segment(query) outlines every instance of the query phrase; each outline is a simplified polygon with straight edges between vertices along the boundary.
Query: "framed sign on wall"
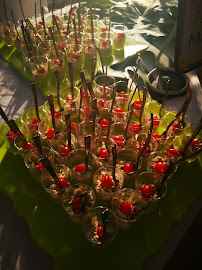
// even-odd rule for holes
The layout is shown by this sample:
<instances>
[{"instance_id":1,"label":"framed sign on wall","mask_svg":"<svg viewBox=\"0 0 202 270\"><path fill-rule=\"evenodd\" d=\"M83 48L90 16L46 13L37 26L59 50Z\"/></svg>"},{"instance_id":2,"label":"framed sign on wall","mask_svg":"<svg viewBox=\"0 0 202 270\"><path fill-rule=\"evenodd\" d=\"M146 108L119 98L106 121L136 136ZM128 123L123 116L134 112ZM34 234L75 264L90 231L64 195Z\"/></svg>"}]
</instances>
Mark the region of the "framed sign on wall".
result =
<instances>
[{"instance_id":1,"label":"framed sign on wall","mask_svg":"<svg viewBox=\"0 0 202 270\"><path fill-rule=\"evenodd\" d=\"M178 11L177 29L176 36L175 66L176 72L181 73L185 73L198 67L202 65L202 0L179 0Z\"/></svg>"}]
</instances>

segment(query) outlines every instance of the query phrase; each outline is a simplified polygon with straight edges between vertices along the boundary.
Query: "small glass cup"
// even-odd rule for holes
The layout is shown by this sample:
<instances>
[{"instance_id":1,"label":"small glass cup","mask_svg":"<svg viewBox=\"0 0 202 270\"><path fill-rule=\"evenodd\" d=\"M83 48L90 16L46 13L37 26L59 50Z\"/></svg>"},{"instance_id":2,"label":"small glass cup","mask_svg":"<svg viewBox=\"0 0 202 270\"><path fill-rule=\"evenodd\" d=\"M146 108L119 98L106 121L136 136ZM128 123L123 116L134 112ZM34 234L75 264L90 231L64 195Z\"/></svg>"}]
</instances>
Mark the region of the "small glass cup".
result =
<instances>
[{"instance_id":1,"label":"small glass cup","mask_svg":"<svg viewBox=\"0 0 202 270\"><path fill-rule=\"evenodd\" d=\"M100 52L102 56L103 57L105 58L113 56L112 55L112 47L113 33L111 32L105 31L107 32L104 32L100 33L99 38L99 46Z\"/></svg>"},{"instance_id":2,"label":"small glass cup","mask_svg":"<svg viewBox=\"0 0 202 270\"><path fill-rule=\"evenodd\" d=\"M112 32L114 33L113 40L113 48L116 50L123 50L125 46L126 38L126 32L128 28L126 26L122 25L114 25L112 28Z\"/></svg>"},{"instance_id":3,"label":"small glass cup","mask_svg":"<svg viewBox=\"0 0 202 270\"><path fill-rule=\"evenodd\" d=\"M64 113L66 112L60 112L58 103L58 99L57 98L53 98L54 109L54 113L56 125L59 124L56 122L63 120L64 120ZM43 106L43 111L48 119L49 121L50 123L52 118L51 116L51 113L49 103L50 102L46 101ZM59 99L61 107L64 108L65 108L66 104L64 100L60 97Z\"/></svg>"},{"instance_id":4,"label":"small glass cup","mask_svg":"<svg viewBox=\"0 0 202 270\"><path fill-rule=\"evenodd\" d=\"M116 181L114 181L113 176L113 167L111 166L103 166L96 171L93 177L93 180L94 186L99 198L102 200L107 201L111 199L114 193L115 192L120 189L122 188L124 181L124 176L122 170L118 168L115 169L115 173Z\"/></svg>"},{"instance_id":5,"label":"small glass cup","mask_svg":"<svg viewBox=\"0 0 202 270\"><path fill-rule=\"evenodd\" d=\"M23 157L24 157L28 150L29 150L34 147L35 147L33 142L32 140L32 136L29 134L30 133L24 130L21 130L21 132L27 143L27 145L19 138L21 137L16 136L14 140L14 144L16 148Z\"/></svg>"},{"instance_id":6,"label":"small glass cup","mask_svg":"<svg viewBox=\"0 0 202 270\"><path fill-rule=\"evenodd\" d=\"M44 188L52 197L56 202L61 203L62 199L62 195L67 188L71 182L72 178L72 174L70 169L66 166L61 164L57 164L52 166L62 186L62 188L59 187L59 186L46 169L43 170L41 177L41 182Z\"/></svg>"},{"instance_id":7,"label":"small glass cup","mask_svg":"<svg viewBox=\"0 0 202 270\"><path fill-rule=\"evenodd\" d=\"M8 23L4 21L4 22L1 23L1 32L3 37L5 41L7 46L12 47L10 46L14 46L14 42L16 35L14 25L13 23L9 22L9 26L8 28Z\"/></svg>"},{"instance_id":8,"label":"small glass cup","mask_svg":"<svg viewBox=\"0 0 202 270\"><path fill-rule=\"evenodd\" d=\"M54 71L57 67L58 70L59 78L60 83L62 83L64 79L65 73L65 56L64 52L60 51L58 51L58 57L53 50L46 55L46 56L48 60L50 72L54 74Z\"/></svg>"},{"instance_id":9,"label":"small glass cup","mask_svg":"<svg viewBox=\"0 0 202 270\"><path fill-rule=\"evenodd\" d=\"M126 124L122 122L116 122L111 125L110 134L110 139L114 145L114 143L115 143L117 147L117 151L119 151L123 146L124 148L124 146L126 142L125 136L125 132L127 124ZM129 137L129 133L127 133L128 135Z\"/></svg>"},{"instance_id":10,"label":"small glass cup","mask_svg":"<svg viewBox=\"0 0 202 270\"><path fill-rule=\"evenodd\" d=\"M36 118L36 113L35 108L31 108L24 112L21 117L21 120L24 126L25 130L27 130L30 134L32 136L36 135L38 132L38 126L39 122L37 116ZM42 108L39 108L39 111L40 119L44 119L45 118L45 114Z\"/></svg>"},{"instance_id":11,"label":"small glass cup","mask_svg":"<svg viewBox=\"0 0 202 270\"><path fill-rule=\"evenodd\" d=\"M99 98L112 98L113 96L113 90L116 84L114 77L107 75L100 75L95 78L95 83L94 92L96 97Z\"/></svg>"},{"instance_id":12,"label":"small glass cup","mask_svg":"<svg viewBox=\"0 0 202 270\"><path fill-rule=\"evenodd\" d=\"M113 240L116 235L118 231L118 223L117 218L113 212L109 209L105 207L101 206L97 206L99 207L94 208L88 212L88 213L83 220L82 226L83 230L84 233L87 239L93 244L97 246L105 247L106 246ZM108 219L107 226L103 223L102 214L107 210L108 212Z\"/></svg>"},{"instance_id":13,"label":"small glass cup","mask_svg":"<svg viewBox=\"0 0 202 270\"><path fill-rule=\"evenodd\" d=\"M118 222L120 226L124 229L131 229L132 225L140 218L142 214L144 209L148 203L147 201L142 198L138 191L128 188L124 188L114 193L111 204L112 204L112 209L118 218Z\"/></svg>"},{"instance_id":14,"label":"small glass cup","mask_svg":"<svg viewBox=\"0 0 202 270\"><path fill-rule=\"evenodd\" d=\"M92 58L97 56L97 50L94 44L94 42L98 44L98 40L94 39L94 41L90 38L84 38L82 44L83 42L83 51L84 63L88 66L90 62L92 66Z\"/></svg>"},{"instance_id":15,"label":"small glass cup","mask_svg":"<svg viewBox=\"0 0 202 270\"><path fill-rule=\"evenodd\" d=\"M80 91L75 85L73 88L74 95L74 99L72 99L72 95L70 89L68 89L61 91L60 97L67 103L64 105L64 109L66 113L69 109L76 109L78 111L80 100Z\"/></svg>"},{"instance_id":16,"label":"small glass cup","mask_svg":"<svg viewBox=\"0 0 202 270\"><path fill-rule=\"evenodd\" d=\"M67 163L70 168L72 171L72 177L76 183L88 183L92 178L93 173L94 169L94 165L92 161L93 160L92 155L93 154L89 153L89 160L88 165L89 163L87 170L85 168L85 150L83 149L76 149L78 150L73 150L68 157Z\"/></svg>"},{"instance_id":17,"label":"small glass cup","mask_svg":"<svg viewBox=\"0 0 202 270\"><path fill-rule=\"evenodd\" d=\"M83 219L84 215L90 211L93 207L95 202L95 194L92 188L89 186L85 184L75 184L73 185L72 185L67 189L63 195L62 201L63 207L68 214L69 214L73 221L79 222Z\"/></svg>"},{"instance_id":18,"label":"small glass cup","mask_svg":"<svg viewBox=\"0 0 202 270\"><path fill-rule=\"evenodd\" d=\"M100 33L102 33L108 31L109 31L109 26L111 22L109 18L104 18L100 20L99 20L97 24L97 26L99 29Z\"/></svg>"},{"instance_id":19,"label":"small glass cup","mask_svg":"<svg viewBox=\"0 0 202 270\"><path fill-rule=\"evenodd\" d=\"M100 137L96 137L93 141L91 145L91 151L97 168L108 165L112 165L112 159L111 148L112 146L106 136L102 136Z\"/></svg>"},{"instance_id":20,"label":"small glass cup","mask_svg":"<svg viewBox=\"0 0 202 270\"><path fill-rule=\"evenodd\" d=\"M43 165L40 161L40 157L38 152L36 148L33 148L28 151L27 151L25 155L24 160L26 166L30 171L33 177L40 183L41 175L44 169ZM42 147L42 149L44 156L48 156L49 160L53 165L54 162L54 156L53 152L50 148L44 147Z\"/></svg>"},{"instance_id":21,"label":"small glass cup","mask_svg":"<svg viewBox=\"0 0 202 270\"><path fill-rule=\"evenodd\" d=\"M93 22L93 26L96 27L99 20L99 15L97 14L93 14L92 17ZM89 27L91 26L91 14L88 14L85 16L86 26Z\"/></svg>"},{"instance_id":22,"label":"small glass cup","mask_svg":"<svg viewBox=\"0 0 202 270\"><path fill-rule=\"evenodd\" d=\"M160 185L160 180L154 177L154 175L149 172L143 172L137 177L136 182L136 189L143 198L145 200L149 202L154 202L161 199L163 197L164 197L167 191L167 184L165 183L162 185Z\"/></svg>"},{"instance_id":23,"label":"small glass cup","mask_svg":"<svg viewBox=\"0 0 202 270\"><path fill-rule=\"evenodd\" d=\"M65 127L64 126L64 122L61 120L59 120L55 122L56 126L56 131L54 130L52 126L52 122L47 119L45 119L39 122L38 129L39 133L41 136L43 145L48 146L50 146L50 142L52 138L55 134L57 131L57 133L64 132Z\"/></svg>"},{"instance_id":24,"label":"small glass cup","mask_svg":"<svg viewBox=\"0 0 202 270\"><path fill-rule=\"evenodd\" d=\"M92 131L93 125L93 121L85 121L81 123L80 122L77 133L76 134L78 138L79 145L82 149L83 148L85 147L84 138L85 136L90 135L91 135L91 141L100 134L100 130L98 125L96 123L95 126L95 136L93 137Z\"/></svg>"},{"instance_id":25,"label":"small glass cup","mask_svg":"<svg viewBox=\"0 0 202 270\"><path fill-rule=\"evenodd\" d=\"M29 60L30 67L32 71L33 78L36 83L37 84L41 86L45 85L47 84L48 70L48 60L44 57L39 57L37 58L33 56Z\"/></svg>"},{"instance_id":26,"label":"small glass cup","mask_svg":"<svg viewBox=\"0 0 202 270\"><path fill-rule=\"evenodd\" d=\"M76 45L71 43L66 46L66 50L67 60L69 62L73 62L73 68L74 72L78 72L77 73L81 71L82 69L82 45L78 45L76 48Z\"/></svg>"},{"instance_id":27,"label":"small glass cup","mask_svg":"<svg viewBox=\"0 0 202 270\"><path fill-rule=\"evenodd\" d=\"M78 46L82 45L82 41L84 38L84 33L82 32L77 32L77 36L76 34L77 38L77 42ZM70 44L71 43L75 45L75 32L71 32L69 35Z\"/></svg>"},{"instance_id":28,"label":"small glass cup","mask_svg":"<svg viewBox=\"0 0 202 270\"><path fill-rule=\"evenodd\" d=\"M56 159L58 163L65 164L67 163L68 155L70 154L70 150L68 144L68 138L67 133L62 133L62 132L53 136L50 143L51 147L52 150L54 151ZM71 135L71 142L72 150L75 150L77 147L78 142L76 136L72 134Z\"/></svg>"},{"instance_id":29,"label":"small glass cup","mask_svg":"<svg viewBox=\"0 0 202 270\"><path fill-rule=\"evenodd\" d=\"M110 110L107 108L99 110L99 115L97 117L97 122L100 129L100 135L106 136L108 132L108 127L110 115ZM116 118L114 113L112 111L111 118L112 124L114 123Z\"/></svg>"},{"instance_id":30,"label":"small glass cup","mask_svg":"<svg viewBox=\"0 0 202 270\"><path fill-rule=\"evenodd\" d=\"M148 157L147 169L153 176L153 178L160 180L162 179L166 172L170 162L171 158L166 152L161 151L157 151L150 154L149 159Z\"/></svg>"},{"instance_id":31,"label":"small glass cup","mask_svg":"<svg viewBox=\"0 0 202 270\"><path fill-rule=\"evenodd\" d=\"M70 113L71 126L71 130L72 134L77 135L79 128L79 124L85 121L85 114L82 109L74 108L68 108L68 109L66 108L65 112L68 113Z\"/></svg>"},{"instance_id":32,"label":"small glass cup","mask_svg":"<svg viewBox=\"0 0 202 270\"><path fill-rule=\"evenodd\" d=\"M138 154L136 151L126 148L128 149L123 149L118 152L117 155L117 168L119 168L123 171L124 177L124 182L128 183L132 181L133 183L134 178L137 174L137 171L140 170L141 166L141 159L140 159L137 170L134 170L134 169L133 165L136 164ZM133 184L132 182L131 184Z\"/></svg>"}]
</instances>

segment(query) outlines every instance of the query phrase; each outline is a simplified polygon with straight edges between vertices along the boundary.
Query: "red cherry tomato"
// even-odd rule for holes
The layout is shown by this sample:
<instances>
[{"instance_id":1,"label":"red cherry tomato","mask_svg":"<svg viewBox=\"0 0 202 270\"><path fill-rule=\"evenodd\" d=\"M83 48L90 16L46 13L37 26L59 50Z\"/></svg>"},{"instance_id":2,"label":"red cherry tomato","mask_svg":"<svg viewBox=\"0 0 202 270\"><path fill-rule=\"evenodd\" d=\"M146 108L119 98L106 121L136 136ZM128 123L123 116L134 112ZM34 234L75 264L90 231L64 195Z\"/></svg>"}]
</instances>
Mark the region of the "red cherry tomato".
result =
<instances>
[{"instance_id":1,"label":"red cherry tomato","mask_svg":"<svg viewBox=\"0 0 202 270\"><path fill-rule=\"evenodd\" d=\"M101 186L105 188L111 188L112 187L114 183L112 177L108 175L106 175L102 177L101 182Z\"/></svg>"},{"instance_id":2,"label":"red cherry tomato","mask_svg":"<svg viewBox=\"0 0 202 270\"><path fill-rule=\"evenodd\" d=\"M104 119L102 119L99 121L100 127L104 129L104 128L108 128L108 122L109 124L108 120Z\"/></svg>"},{"instance_id":3,"label":"red cherry tomato","mask_svg":"<svg viewBox=\"0 0 202 270\"><path fill-rule=\"evenodd\" d=\"M134 102L134 106L136 110L140 110L142 106L142 104L141 100L137 100Z\"/></svg>"},{"instance_id":4,"label":"red cherry tomato","mask_svg":"<svg viewBox=\"0 0 202 270\"><path fill-rule=\"evenodd\" d=\"M52 138L55 134L55 130L52 128L48 130L46 134L46 135L50 141Z\"/></svg>"},{"instance_id":5,"label":"red cherry tomato","mask_svg":"<svg viewBox=\"0 0 202 270\"><path fill-rule=\"evenodd\" d=\"M116 116L120 118L123 117L124 114L122 109L120 108L116 108L115 111Z\"/></svg>"},{"instance_id":6,"label":"red cherry tomato","mask_svg":"<svg viewBox=\"0 0 202 270\"><path fill-rule=\"evenodd\" d=\"M123 167L125 173L130 173L134 172L134 167L130 164L128 163L124 165L124 169Z\"/></svg>"},{"instance_id":7,"label":"red cherry tomato","mask_svg":"<svg viewBox=\"0 0 202 270\"><path fill-rule=\"evenodd\" d=\"M65 178L61 177L60 179L59 177L59 181L63 188L66 188L69 184L67 180ZM56 184L56 188L57 190L61 190L58 184Z\"/></svg>"},{"instance_id":8,"label":"red cherry tomato","mask_svg":"<svg viewBox=\"0 0 202 270\"><path fill-rule=\"evenodd\" d=\"M61 155L64 157L69 155L70 151L69 147L67 146L63 147L60 151Z\"/></svg>"},{"instance_id":9,"label":"red cherry tomato","mask_svg":"<svg viewBox=\"0 0 202 270\"><path fill-rule=\"evenodd\" d=\"M117 146L121 146L123 143L123 137L120 135L116 135L118 136L114 136L113 139L117 145Z\"/></svg>"},{"instance_id":10,"label":"red cherry tomato","mask_svg":"<svg viewBox=\"0 0 202 270\"><path fill-rule=\"evenodd\" d=\"M120 205L120 211L123 213L127 215L131 214L132 208L132 207L131 203L127 201L123 201Z\"/></svg>"},{"instance_id":11,"label":"red cherry tomato","mask_svg":"<svg viewBox=\"0 0 202 270\"><path fill-rule=\"evenodd\" d=\"M99 153L101 158L105 159L108 158L108 151L105 149L101 149Z\"/></svg>"},{"instance_id":12,"label":"red cherry tomato","mask_svg":"<svg viewBox=\"0 0 202 270\"><path fill-rule=\"evenodd\" d=\"M76 165L75 170L76 173L83 173L85 169L85 165L83 164L78 164L80 165Z\"/></svg>"},{"instance_id":13,"label":"red cherry tomato","mask_svg":"<svg viewBox=\"0 0 202 270\"><path fill-rule=\"evenodd\" d=\"M167 168L166 164L162 162L159 162L155 164L154 169L157 173L162 174L164 174L166 172Z\"/></svg>"},{"instance_id":14,"label":"red cherry tomato","mask_svg":"<svg viewBox=\"0 0 202 270\"><path fill-rule=\"evenodd\" d=\"M43 168L44 168L42 163L40 162L37 166L37 170L40 172L42 172Z\"/></svg>"},{"instance_id":15,"label":"red cherry tomato","mask_svg":"<svg viewBox=\"0 0 202 270\"><path fill-rule=\"evenodd\" d=\"M104 99L100 99L98 102L98 103L100 106L104 106L106 99L102 98Z\"/></svg>"},{"instance_id":16,"label":"red cherry tomato","mask_svg":"<svg viewBox=\"0 0 202 270\"><path fill-rule=\"evenodd\" d=\"M154 194L154 190L152 186L148 185L144 185L146 186L141 187L140 192L141 190L142 195L147 198L151 198Z\"/></svg>"},{"instance_id":17,"label":"red cherry tomato","mask_svg":"<svg viewBox=\"0 0 202 270\"><path fill-rule=\"evenodd\" d=\"M72 204L72 208L78 211L81 210L82 206L80 198L77 197L73 199Z\"/></svg>"},{"instance_id":18,"label":"red cherry tomato","mask_svg":"<svg viewBox=\"0 0 202 270\"><path fill-rule=\"evenodd\" d=\"M97 235L100 236L98 237L102 239L103 237L103 228L99 226L98 228L97 226Z\"/></svg>"}]
</instances>

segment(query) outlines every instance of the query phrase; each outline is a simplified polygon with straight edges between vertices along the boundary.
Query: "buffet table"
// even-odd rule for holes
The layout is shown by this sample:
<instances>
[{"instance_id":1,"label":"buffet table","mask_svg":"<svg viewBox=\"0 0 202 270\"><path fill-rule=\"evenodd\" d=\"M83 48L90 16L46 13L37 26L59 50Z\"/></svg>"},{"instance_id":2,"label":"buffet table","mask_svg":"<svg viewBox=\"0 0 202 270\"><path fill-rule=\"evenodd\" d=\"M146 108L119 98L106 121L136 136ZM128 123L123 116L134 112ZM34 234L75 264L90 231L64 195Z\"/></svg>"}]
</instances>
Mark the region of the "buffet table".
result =
<instances>
[{"instance_id":1,"label":"buffet table","mask_svg":"<svg viewBox=\"0 0 202 270\"><path fill-rule=\"evenodd\" d=\"M14 155L7 150L2 140L0 146L0 264L3 269L13 269L26 270L43 269L50 270L55 269L59 270L66 269L70 270L83 268L94 269L123 269L130 268L141 269L143 264L145 269L163 269L186 232L202 208L202 184L197 181L201 178L202 155L190 163L186 162L180 165L168 186L168 192L155 209L142 217L132 231L119 231L118 235L108 247L104 249L95 248L89 244L83 235L81 225L73 224L60 205L54 203L40 184L35 182L27 168L24 166L22 158L18 155ZM18 72L0 59L0 104L9 117L17 118L27 109L31 108L34 104L29 81L21 77ZM202 112L202 89L195 70L187 74L193 94L187 113L191 120L193 126L197 125L201 118ZM178 111L184 101L185 96L179 96L166 101L167 110ZM46 101L46 97L37 89L40 106ZM3 124L2 118L0 123Z\"/></svg>"}]
</instances>

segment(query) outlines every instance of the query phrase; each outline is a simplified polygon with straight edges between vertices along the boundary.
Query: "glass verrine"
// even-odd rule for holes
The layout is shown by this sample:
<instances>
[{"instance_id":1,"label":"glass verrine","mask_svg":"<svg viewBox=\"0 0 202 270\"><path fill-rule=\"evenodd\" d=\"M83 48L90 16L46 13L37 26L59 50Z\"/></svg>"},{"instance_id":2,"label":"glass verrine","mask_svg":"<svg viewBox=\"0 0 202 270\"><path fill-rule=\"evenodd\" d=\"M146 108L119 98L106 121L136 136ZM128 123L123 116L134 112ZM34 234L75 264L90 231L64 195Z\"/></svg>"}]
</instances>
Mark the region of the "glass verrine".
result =
<instances>
[{"instance_id":1,"label":"glass verrine","mask_svg":"<svg viewBox=\"0 0 202 270\"><path fill-rule=\"evenodd\" d=\"M79 127L79 124L83 122L85 119L85 114L82 109L74 108L68 108L67 110L66 108L66 113L70 113L71 125L71 130L72 134L76 135L78 131Z\"/></svg>"},{"instance_id":2,"label":"glass verrine","mask_svg":"<svg viewBox=\"0 0 202 270\"><path fill-rule=\"evenodd\" d=\"M84 38L84 33L82 32L77 32L75 37L75 32L71 32L69 35L70 44L71 43L75 45L75 39L77 36L77 42L78 46L81 45L82 45L82 41Z\"/></svg>"},{"instance_id":3,"label":"glass verrine","mask_svg":"<svg viewBox=\"0 0 202 270\"><path fill-rule=\"evenodd\" d=\"M65 128L64 122L63 121L59 119L59 120L55 122L56 126L56 130L53 129L52 123L50 119L45 119L39 122L38 129L39 133L41 136L43 145L46 146L50 146L50 142L53 136L57 133L64 132Z\"/></svg>"},{"instance_id":4,"label":"glass verrine","mask_svg":"<svg viewBox=\"0 0 202 270\"><path fill-rule=\"evenodd\" d=\"M64 106L65 112L66 112L70 109L74 109L78 110L80 101L80 91L75 85L73 88L74 96L74 98L72 98L72 94L70 89L66 89L61 91L60 96L66 103Z\"/></svg>"},{"instance_id":5,"label":"glass verrine","mask_svg":"<svg viewBox=\"0 0 202 270\"><path fill-rule=\"evenodd\" d=\"M24 112L21 116L21 120L24 126L24 129L28 131L32 137L38 133L38 126L39 122L37 116L36 117L36 112L35 108L31 108ZM38 108L39 112L40 119L44 119L45 118L45 114L42 108L40 107Z\"/></svg>"},{"instance_id":6,"label":"glass verrine","mask_svg":"<svg viewBox=\"0 0 202 270\"><path fill-rule=\"evenodd\" d=\"M67 189L63 195L62 202L62 204L65 210L70 216L74 221L81 221L85 214L89 212L93 207L95 202L95 194L92 188L89 186L85 184L74 184Z\"/></svg>"},{"instance_id":7,"label":"glass verrine","mask_svg":"<svg viewBox=\"0 0 202 270\"><path fill-rule=\"evenodd\" d=\"M82 44L83 42L83 49L84 61L87 65L88 67L89 63L92 65L92 58L97 56L97 50L95 46L95 44L98 44L98 40L96 39L92 40L91 38L84 38Z\"/></svg>"},{"instance_id":8,"label":"glass verrine","mask_svg":"<svg viewBox=\"0 0 202 270\"><path fill-rule=\"evenodd\" d=\"M114 33L113 40L113 48L116 50L123 50L125 46L126 38L126 32L128 28L126 26L119 24L121 25L114 25L112 28L112 32Z\"/></svg>"},{"instance_id":9,"label":"glass verrine","mask_svg":"<svg viewBox=\"0 0 202 270\"><path fill-rule=\"evenodd\" d=\"M110 119L110 110L107 108L99 110L99 115L97 117L97 123L100 129L100 135L104 136L104 135L106 136L108 132L108 127ZM111 116L111 124L113 124L114 123L116 118L114 113L112 111Z\"/></svg>"},{"instance_id":10,"label":"glass verrine","mask_svg":"<svg viewBox=\"0 0 202 270\"><path fill-rule=\"evenodd\" d=\"M187 127L188 129L191 123L191 120L190 119L186 114L183 119L182 116L182 115L178 117L168 130L167 135L170 136L174 136L178 135L179 136L183 134L185 131L186 133ZM166 117L168 116L167 114Z\"/></svg>"},{"instance_id":11,"label":"glass verrine","mask_svg":"<svg viewBox=\"0 0 202 270\"><path fill-rule=\"evenodd\" d=\"M102 137L96 137L92 142L91 147L91 151L97 168L108 165L112 165L112 160L111 147L112 149L111 141L106 138L108 137L104 136L100 136Z\"/></svg>"},{"instance_id":12,"label":"glass verrine","mask_svg":"<svg viewBox=\"0 0 202 270\"><path fill-rule=\"evenodd\" d=\"M94 165L92 155L90 151L89 153L89 157L88 164L89 164L87 169L86 171L85 164L85 149L76 149L78 150L73 150L68 157L67 163L70 168L72 171L72 177L76 183L89 183L92 178L92 177L94 170Z\"/></svg>"},{"instance_id":13,"label":"glass verrine","mask_svg":"<svg viewBox=\"0 0 202 270\"><path fill-rule=\"evenodd\" d=\"M130 229L133 223L138 220L141 216L143 212L144 209L148 203L147 201L142 198L138 191L128 188L124 188L114 193L111 204L112 205L112 209L118 218L118 222L121 227L125 229Z\"/></svg>"},{"instance_id":14,"label":"glass verrine","mask_svg":"<svg viewBox=\"0 0 202 270\"><path fill-rule=\"evenodd\" d=\"M167 190L167 184L165 183L162 185L160 185L160 179L154 177L154 175L149 172L143 172L137 177L136 182L136 189L141 195L144 199L144 200L154 202L162 198L166 194Z\"/></svg>"},{"instance_id":15,"label":"glass verrine","mask_svg":"<svg viewBox=\"0 0 202 270\"><path fill-rule=\"evenodd\" d=\"M55 154L56 160L58 163L65 164L67 163L68 155L70 154L70 150L68 144L68 138L67 133L60 132L59 134L55 134L52 138L50 144L51 148L54 152ZM71 144L72 150L75 150L77 147L78 142L76 136L72 134L71 135Z\"/></svg>"},{"instance_id":16,"label":"glass verrine","mask_svg":"<svg viewBox=\"0 0 202 270\"><path fill-rule=\"evenodd\" d=\"M58 71L59 79L60 85L61 85L65 77L65 55L63 51L59 51L58 49L58 57L56 54L54 50L53 50L46 55L46 56L48 60L49 68L52 74L53 73L54 75L54 71L57 67ZM54 84L55 82L55 77L53 76Z\"/></svg>"},{"instance_id":17,"label":"glass verrine","mask_svg":"<svg viewBox=\"0 0 202 270\"><path fill-rule=\"evenodd\" d=\"M112 44L113 36L113 32L111 32L105 31L107 32L103 32L99 34L99 46L100 52L102 56L102 57L106 58L107 57L111 57L112 55Z\"/></svg>"},{"instance_id":18,"label":"glass verrine","mask_svg":"<svg viewBox=\"0 0 202 270\"><path fill-rule=\"evenodd\" d=\"M110 139L114 145L114 143L115 143L117 147L117 151L119 151L124 145L126 143L125 132L127 124L126 124L123 122L116 122L111 125L110 134ZM128 139L130 135L128 131Z\"/></svg>"},{"instance_id":19,"label":"glass verrine","mask_svg":"<svg viewBox=\"0 0 202 270\"><path fill-rule=\"evenodd\" d=\"M163 151L159 151L151 153L148 159L147 167L148 173L149 171L152 175L153 173L153 178L160 180L163 178L166 172L170 162L171 158L171 156L167 155L167 153ZM171 175L170 176L171 178Z\"/></svg>"},{"instance_id":20,"label":"glass verrine","mask_svg":"<svg viewBox=\"0 0 202 270\"><path fill-rule=\"evenodd\" d=\"M109 18L104 18L100 20L99 20L97 24L98 29L99 27L99 32L102 33L108 31L109 31L109 26L111 22Z\"/></svg>"},{"instance_id":21,"label":"glass verrine","mask_svg":"<svg viewBox=\"0 0 202 270\"><path fill-rule=\"evenodd\" d=\"M93 26L93 27L97 27L97 24L99 20L99 15L97 14L92 14ZM91 14L87 14L85 17L86 25L86 27L90 27L91 23Z\"/></svg>"},{"instance_id":22,"label":"glass verrine","mask_svg":"<svg viewBox=\"0 0 202 270\"><path fill-rule=\"evenodd\" d=\"M19 136L16 136L14 140L14 144L16 148L23 157L24 157L26 152L32 148L35 147L33 142L32 137L28 131L24 130L21 129L21 132L23 136L27 143L27 144L24 143Z\"/></svg>"},{"instance_id":23,"label":"glass verrine","mask_svg":"<svg viewBox=\"0 0 202 270\"><path fill-rule=\"evenodd\" d=\"M65 112L66 111L60 112L60 108L58 104L58 100L57 98L53 98L54 110L55 122L58 122L60 120L64 120L64 116ZM49 103L50 102L46 101L43 106L43 111L50 122L51 122L52 116L51 118L51 113ZM66 104L66 102L60 97L59 99L61 107L64 108L65 108Z\"/></svg>"},{"instance_id":24,"label":"glass verrine","mask_svg":"<svg viewBox=\"0 0 202 270\"><path fill-rule=\"evenodd\" d=\"M113 179L113 167L111 166L104 166L100 168L94 173L93 180L94 186L97 194L100 199L106 201L111 199L114 193L115 192L120 189L122 188L124 181L124 176L122 170L117 167L116 166L115 173L115 178L117 179Z\"/></svg>"},{"instance_id":25,"label":"glass verrine","mask_svg":"<svg viewBox=\"0 0 202 270\"><path fill-rule=\"evenodd\" d=\"M14 24L10 22L9 23L9 27L7 21L3 21L5 22L1 22L1 30L0 28L3 37L6 43L6 45L10 47L10 46L14 46L14 41L16 36Z\"/></svg>"},{"instance_id":26,"label":"glass verrine","mask_svg":"<svg viewBox=\"0 0 202 270\"><path fill-rule=\"evenodd\" d=\"M113 98L113 90L116 85L116 82L114 77L107 75L103 75L105 74L101 75L100 75L95 78L95 82L94 91L96 97L99 98Z\"/></svg>"},{"instance_id":27,"label":"glass verrine","mask_svg":"<svg viewBox=\"0 0 202 270\"><path fill-rule=\"evenodd\" d=\"M38 181L40 181L42 172L44 169L43 165L40 161L41 158L38 153L37 148L33 148L29 150L25 153L24 160L26 166L30 171L33 177ZM53 152L50 148L46 147L42 147L42 149L44 156L48 156L49 159L52 164L54 164L54 156Z\"/></svg>"},{"instance_id":28,"label":"glass verrine","mask_svg":"<svg viewBox=\"0 0 202 270\"><path fill-rule=\"evenodd\" d=\"M41 182L44 188L52 197L52 198L58 202L61 202L62 200L62 195L63 193L67 188L71 182L72 178L72 174L70 169L66 166L62 164L56 164L52 166L57 176L62 187L61 189L60 187L52 177L49 172L45 169L43 171L41 177Z\"/></svg>"},{"instance_id":29,"label":"glass verrine","mask_svg":"<svg viewBox=\"0 0 202 270\"><path fill-rule=\"evenodd\" d=\"M109 209L105 207L101 206L97 206L99 207L94 208L88 212L88 213L83 220L82 226L83 230L84 233L86 237L91 243L96 245L105 247L107 245L113 240L116 235L118 231L118 223L116 215ZM102 215L107 210L108 212L108 222L106 228L104 223L103 222ZM104 232L103 231L103 227L105 227Z\"/></svg>"},{"instance_id":30,"label":"glass verrine","mask_svg":"<svg viewBox=\"0 0 202 270\"><path fill-rule=\"evenodd\" d=\"M47 84L48 70L48 60L44 57L39 57L31 56L33 57L29 58L29 62L33 77L33 78L37 85L41 86L45 86Z\"/></svg>"},{"instance_id":31,"label":"glass verrine","mask_svg":"<svg viewBox=\"0 0 202 270\"><path fill-rule=\"evenodd\" d=\"M79 145L82 149L83 148L85 147L84 138L86 136L91 135L91 142L93 141L95 137L99 136L100 132L100 129L98 125L96 123L95 126L95 131L94 138L92 133L93 131L93 121L85 121L81 123L80 123L78 127L77 133L76 134L78 138Z\"/></svg>"},{"instance_id":32,"label":"glass verrine","mask_svg":"<svg viewBox=\"0 0 202 270\"><path fill-rule=\"evenodd\" d=\"M137 174L137 172L141 167L142 162L141 159L140 159L137 170L134 170L134 164L136 164L138 153L135 151L131 149L127 148L128 149L121 149L117 154L117 168L119 168L123 171L124 177L124 183L129 184L134 184L134 178ZM132 183L129 183L129 181L131 182L132 180Z\"/></svg>"},{"instance_id":33,"label":"glass verrine","mask_svg":"<svg viewBox=\"0 0 202 270\"><path fill-rule=\"evenodd\" d=\"M73 69L74 73L79 73L81 71L82 67L82 45L78 45L76 46L75 44L71 43L67 45L66 48L67 61L69 62L73 62Z\"/></svg>"}]
</instances>

